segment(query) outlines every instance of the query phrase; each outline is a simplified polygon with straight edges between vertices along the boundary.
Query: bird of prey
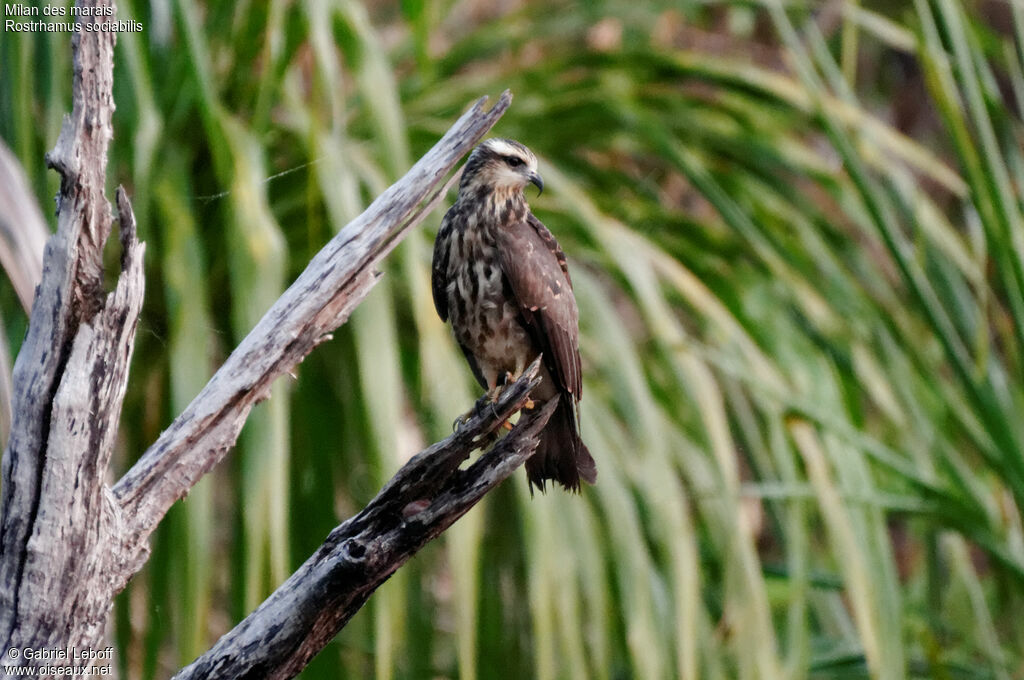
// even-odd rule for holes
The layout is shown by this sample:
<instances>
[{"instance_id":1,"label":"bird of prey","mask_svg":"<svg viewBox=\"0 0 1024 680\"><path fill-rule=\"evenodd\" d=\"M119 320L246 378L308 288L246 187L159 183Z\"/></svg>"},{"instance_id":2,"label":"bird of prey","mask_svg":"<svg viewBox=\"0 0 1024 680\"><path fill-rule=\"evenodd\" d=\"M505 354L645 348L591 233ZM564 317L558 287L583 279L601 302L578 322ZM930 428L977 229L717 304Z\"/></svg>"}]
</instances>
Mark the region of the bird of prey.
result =
<instances>
[{"instance_id":1,"label":"bird of prey","mask_svg":"<svg viewBox=\"0 0 1024 680\"><path fill-rule=\"evenodd\" d=\"M596 482L596 466L579 433L578 403L581 396L581 364L578 346L578 313L565 256L551 232L531 213L523 192L529 183L543 190L535 156L526 146L509 139L489 139L478 146L470 156L463 171L456 202L446 213L435 241L432 268L432 290L435 307L442 320L450 320L454 334L478 382L494 400L504 385L514 381L541 354L541 381L530 397L541 402L560 400L540 437L538 448L526 464L529 483L544 492L546 480L556 481L568 490L579 491L581 479L591 484Z\"/></svg>"}]
</instances>

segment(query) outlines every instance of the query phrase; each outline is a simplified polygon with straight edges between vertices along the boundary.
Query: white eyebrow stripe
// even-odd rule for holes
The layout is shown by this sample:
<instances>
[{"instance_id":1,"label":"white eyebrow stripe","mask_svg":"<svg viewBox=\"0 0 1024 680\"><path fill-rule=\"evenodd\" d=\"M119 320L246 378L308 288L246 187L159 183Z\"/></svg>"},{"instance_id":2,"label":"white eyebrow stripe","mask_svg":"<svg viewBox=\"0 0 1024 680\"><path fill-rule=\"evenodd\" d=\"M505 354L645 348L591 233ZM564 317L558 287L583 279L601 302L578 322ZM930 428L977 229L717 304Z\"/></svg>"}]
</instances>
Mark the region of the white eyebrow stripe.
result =
<instances>
[{"instance_id":1,"label":"white eyebrow stripe","mask_svg":"<svg viewBox=\"0 0 1024 680\"><path fill-rule=\"evenodd\" d=\"M489 148L496 153L500 155L522 157L521 151L504 141L499 139L492 139L487 142Z\"/></svg>"}]
</instances>

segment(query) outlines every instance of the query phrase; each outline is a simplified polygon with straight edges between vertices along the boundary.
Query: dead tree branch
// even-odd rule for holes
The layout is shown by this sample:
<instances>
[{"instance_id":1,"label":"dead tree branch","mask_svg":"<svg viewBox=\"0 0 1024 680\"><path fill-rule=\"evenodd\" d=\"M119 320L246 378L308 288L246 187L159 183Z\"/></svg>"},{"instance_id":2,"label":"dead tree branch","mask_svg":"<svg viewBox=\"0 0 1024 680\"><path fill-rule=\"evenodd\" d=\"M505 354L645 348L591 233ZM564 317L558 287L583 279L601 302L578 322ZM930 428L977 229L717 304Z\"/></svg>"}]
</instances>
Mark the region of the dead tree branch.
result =
<instances>
[{"instance_id":1,"label":"dead tree branch","mask_svg":"<svg viewBox=\"0 0 1024 680\"><path fill-rule=\"evenodd\" d=\"M14 155L0 139L0 265L10 281L26 313L30 313L36 286L42 277L43 253L49 230L29 187L28 180ZM0 445L5 445L10 428L12 413L12 395L11 368L8 346L5 339L0 339Z\"/></svg>"},{"instance_id":2,"label":"dead tree branch","mask_svg":"<svg viewBox=\"0 0 1024 680\"><path fill-rule=\"evenodd\" d=\"M173 503L183 497L199 478L213 468L232 447L251 407L268 396L274 380L297 365L315 346L331 338L330 333L342 323L369 292L378 277L376 266L395 246L403 235L427 216L445 193L444 178L502 115L512 99L507 91L488 112L483 109L484 98L477 102L405 176L376 199L367 210L336 235L312 260L306 269L264 316L187 408L115 486L113 492L127 519L127 541L134 574L147 557L146 539Z\"/></svg>"},{"instance_id":3,"label":"dead tree branch","mask_svg":"<svg viewBox=\"0 0 1024 680\"><path fill-rule=\"evenodd\" d=\"M29 187L28 180L14 155L0 139L0 265L9 278L25 311L30 313L35 289L42 276L42 257L49 230Z\"/></svg>"},{"instance_id":4,"label":"dead tree branch","mask_svg":"<svg viewBox=\"0 0 1024 680\"><path fill-rule=\"evenodd\" d=\"M2 467L3 494L0 510L0 654L6 660L9 649L88 647L98 642L114 597L148 559L147 539L170 507L223 458L233 445L252 406L268 396L274 379L288 372L345 320L377 280L376 264L444 197L444 178L501 116L512 98L507 91L488 112L480 99L412 169L326 245L244 340L196 398L111 490L104 482L120 417L137 320L143 299L143 245L137 242L132 210L123 189L116 195L122 251L120 276L112 293L104 293L102 252L114 220L104 193L107 149L111 136L114 33L85 28L73 37L73 109L47 162L60 176L58 231L46 245L42 277L32 308L29 329L14 368L14 420ZM484 480L498 480L488 474L528 455L533 430L526 424L492 468L474 466ZM466 493L453 507L467 508L480 483L449 470L452 486L438 485L438 493ZM83 24L99 22L111 0L78 0ZM439 514L430 527L442 527L457 517ZM353 597L365 600L379 579ZM316 651L311 643L302 654Z\"/></svg>"},{"instance_id":5,"label":"dead tree branch","mask_svg":"<svg viewBox=\"0 0 1024 680\"><path fill-rule=\"evenodd\" d=\"M84 30L71 38L75 62L72 93L73 108L46 163L62 175L58 202L58 230L45 247L42 276L32 307L29 329L14 367L14 420L2 464L3 490L0 529L0 651L15 647L51 647L99 637L112 594L101 605L95 595L105 579L103 571L111 538L118 533L119 513L103 480L117 428L138 315L143 296L142 247L136 240L130 204L120 193L122 271L112 294L103 292L103 246L112 228L112 210L104 194L107 150L111 135L114 33Z\"/></svg>"},{"instance_id":6,"label":"dead tree branch","mask_svg":"<svg viewBox=\"0 0 1024 680\"><path fill-rule=\"evenodd\" d=\"M242 677L283 679L296 676L366 602L372 592L424 545L445 530L488 492L523 464L536 448L538 436L557 402L551 401L535 412L526 412L510 433L466 470L458 467L489 433L520 409L537 382L538 360L518 381L505 390L496 404L485 403L456 433L413 457L364 510L334 529L321 547L262 605L206 653L175 676L175 680L229 680Z\"/></svg>"}]
</instances>

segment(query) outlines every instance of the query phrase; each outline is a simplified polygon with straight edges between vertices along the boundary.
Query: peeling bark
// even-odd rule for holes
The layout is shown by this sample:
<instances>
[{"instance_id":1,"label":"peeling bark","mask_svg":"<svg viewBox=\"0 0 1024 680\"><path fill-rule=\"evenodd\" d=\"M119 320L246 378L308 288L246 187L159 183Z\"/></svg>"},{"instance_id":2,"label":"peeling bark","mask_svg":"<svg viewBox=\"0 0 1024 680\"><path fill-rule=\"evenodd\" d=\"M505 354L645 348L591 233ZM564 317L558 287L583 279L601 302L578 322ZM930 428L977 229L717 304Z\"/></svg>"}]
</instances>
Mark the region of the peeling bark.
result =
<instances>
[{"instance_id":1,"label":"peeling bark","mask_svg":"<svg viewBox=\"0 0 1024 680\"><path fill-rule=\"evenodd\" d=\"M101 485L119 415L138 313L142 299L142 246L135 240L134 222L126 198L122 213L131 225L123 230L124 267L114 292L105 296L102 289L103 246L112 226L111 208L104 194L107 149L111 135L114 34L84 31L71 39L75 59L72 114L66 118L57 145L47 156L47 164L62 174L58 203L58 230L45 247L42 278L33 303L29 329L13 370L14 421L2 465L3 489L0 514L0 647L51 646L88 630L102 630L103 618L89 604L89 577L109 540L106 531L115 520L109 493ZM67 625L71 611L79 617L74 631Z\"/></svg>"}]
</instances>

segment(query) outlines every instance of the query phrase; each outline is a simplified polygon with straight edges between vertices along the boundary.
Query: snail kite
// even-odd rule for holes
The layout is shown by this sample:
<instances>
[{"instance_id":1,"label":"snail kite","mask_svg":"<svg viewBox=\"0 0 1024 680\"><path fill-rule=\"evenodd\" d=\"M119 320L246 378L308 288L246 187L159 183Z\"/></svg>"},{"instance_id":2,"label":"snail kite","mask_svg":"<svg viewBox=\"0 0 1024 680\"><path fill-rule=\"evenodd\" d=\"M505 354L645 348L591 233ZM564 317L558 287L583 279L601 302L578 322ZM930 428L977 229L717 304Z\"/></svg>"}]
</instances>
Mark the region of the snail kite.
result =
<instances>
[{"instance_id":1,"label":"snail kite","mask_svg":"<svg viewBox=\"0 0 1024 680\"><path fill-rule=\"evenodd\" d=\"M515 380L538 355L542 353L541 382L530 396L542 402L552 399L560 400L541 436L537 451L525 464L530 484L544 491L546 480L554 480L569 490L579 491L581 479L592 484L596 481L596 466L579 433L578 403L581 396L581 364L578 346L578 312L564 253L549 230L531 213L523 192L528 183L544 189L534 154L521 143L506 139L491 139L480 144L468 158L461 180L457 200L444 217L434 247L432 271L432 297L441 320L450 320L454 335L480 385L495 399L503 385Z\"/></svg>"}]
</instances>

